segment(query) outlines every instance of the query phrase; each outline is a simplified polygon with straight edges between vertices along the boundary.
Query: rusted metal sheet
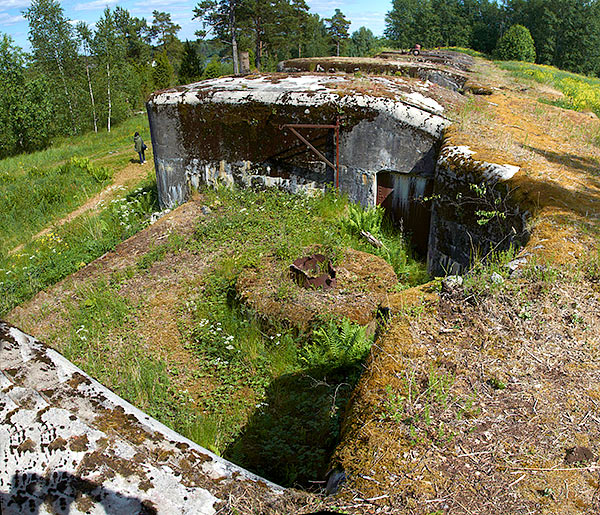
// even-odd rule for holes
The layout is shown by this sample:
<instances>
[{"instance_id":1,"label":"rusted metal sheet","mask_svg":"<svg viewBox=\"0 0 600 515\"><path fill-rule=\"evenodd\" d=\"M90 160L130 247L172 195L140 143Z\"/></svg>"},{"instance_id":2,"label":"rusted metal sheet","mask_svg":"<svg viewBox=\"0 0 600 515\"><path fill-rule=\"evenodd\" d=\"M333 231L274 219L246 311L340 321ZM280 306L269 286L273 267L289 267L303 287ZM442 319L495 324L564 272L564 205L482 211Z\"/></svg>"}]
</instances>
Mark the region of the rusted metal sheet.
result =
<instances>
[{"instance_id":1,"label":"rusted metal sheet","mask_svg":"<svg viewBox=\"0 0 600 515\"><path fill-rule=\"evenodd\" d=\"M290 271L295 282L302 287L308 288L328 290L337 287L336 272L331 263L323 254L315 254L313 255L296 259L290 267Z\"/></svg>"},{"instance_id":2,"label":"rusted metal sheet","mask_svg":"<svg viewBox=\"0 0 600 515\"><path fill-rule=\"evenodd\" d=\"M405 233L410 234L411 241L418 252L424 256L427 252L430 226L431 212L430 201L425 199L431 196L433 189L433 181L431 177L390 172L385 171L377 173L377 204L383 207L387 215L396 223L401 225Z\"/></svg>"}]
</instances>

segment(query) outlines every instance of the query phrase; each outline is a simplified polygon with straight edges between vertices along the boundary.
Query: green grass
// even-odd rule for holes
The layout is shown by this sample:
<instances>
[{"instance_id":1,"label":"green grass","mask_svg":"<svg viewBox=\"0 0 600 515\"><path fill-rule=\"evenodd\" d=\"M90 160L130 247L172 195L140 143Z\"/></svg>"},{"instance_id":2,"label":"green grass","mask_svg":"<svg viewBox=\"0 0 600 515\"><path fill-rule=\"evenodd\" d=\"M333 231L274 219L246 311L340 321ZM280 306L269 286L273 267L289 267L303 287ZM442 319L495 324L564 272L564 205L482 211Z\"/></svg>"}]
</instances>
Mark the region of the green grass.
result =
<instances>
[{"instance_id":1,"label":"green grass","mask_svg":"<svg viewBox=\"0 0 600 515\"><path fill-rule=\"evenodd\" d=\"M521 62L507 62L497 61L496 64L501 68L509 71L516 77L531 80L551 86L562 92L566 98L555 101L542 100L543 102L578 111L593 111L596 115L600 115L600 79L595 77L589 77L561 70L551 66L533 64Z\"/></svg>"},{"instance_id":2,"label":"green grass","mask_svg":"<svg viewBox=\"0 0 600 515\"><path fill-rule=\"evenodd\" d=\"M133 305L119 293L119 281L108 282L101 280L94 284L80 287L74 292L74 296L68 307L68 318L71 323L67 331L66 342L60 349L65 356L103 384L111 385L119 395L139 408L178 431L185 431L189 424L188 421L194 419L189 396L176 388L168 371L167 363L162 359L150 356L141 344L131 326L131 320L139 307ZM108 345L105 337L108 330L113 334L118 334L127 341L127 345Z\"/></svg>"},{"instance_id":3,"label":"green grass","mask_svg":"<svg viewBox=\"0 0 600 515\"><path fill-rule=\"evenodd\" d=\"M95 166L89 160L74 157L66 163L55 168L31 168L24 174L18 176L10 175L0 176L0 195L3 200L0 211L0 255L27 241L41 229L48 225L53 220L70 212L83 203L88 198L108 184L113 172L106 167Z\"/></svg>"},{"instance_id":4,"label":"green grass","mask_svg":"<svg viewBox=\"0 0 600 515\"><path fill-rule=\"evenodd\" d=\"M105 129L100 129L98 133L90 132L83 135L57 138L50 147L42 151L14 156L0 160L0 177L7 176L17 176L25 174L32 168L45 169L58 166L65 163L73 157L82 157L92 159L104 158L124 149L130 149L131 153L126 156L126 162L136 155L133 151L133 134L138 130L144 139L149 138L149 130L147 117L145 114L132 117L113 127L109 134Z\"/></svg>"},{"instance_id":5,"label":"green grass","mask_svg":"<svg viewBox=\"0 0 600 515\"><path fill-rule=\"evenodd\" d=\"M397 270L409 285L411 267L420 267L411 258L401 234L382 223L382 212L348 205L347 200L332 193L314 197L287 194L274 189L259 191L222 188L205 192L205 200L216 212L199 224L192 240L184 245L191 251L214 256L210 272L203 277L201 289L195 286L181 304L180 328L184 345L196 358L196 374L214 387L204 388L199 399L199 411L193 419L177 422L187 436L204 446L278 483L308 486L310 480L324 477L329 457L337 442L341 414L362 369L362 363L372 344L364 329L344 319L321 318L305 333L272 319L266 320L239 301L236 289L237 278L244 269L250 267L272 274L281 273L283 288L289 263L315 245L335 263L340 261L347 246L379 254L398 265ZM181 247L181 242L170 242L156 248L138 263L138 269L147 269L152 262ZM386 249L377 249L365 243L357 234L365 228L385 242ZM286 295L294 295L291 280Z\"/></svg>"},{"instance_id":6,"label":"green grass","mask_svg":"<svg viewBox=\"0 0 600 515\"><path fill-rule=\"evenodd\" d=\"M83 215L43 237L29 243L17 254L0 256L0 317L38 292L68 276L114 247L115 245L134 234L147 225L150 213L158 209L155 179L148 179L137 190L111 202L108 207L98 213Z\"/></svg>"},{"instance_id":7,"label":"green grass","mask_svg":"<svg viewBox=\"0 0 600 515\"><path fill-rule=\"evenodd\" d=\"M27 243L33 235L82 204L91 196L109 184L115 169L123 168L133 158L132 135L135 130L147 130L147 120L145 116L137 116L126 121L114 128L112 132L89 133L85 135L59 141L49 149L31 154L25 154L0 161L0 197L4 200L0 205L0 256L5 255L17 246ZM97 158L91 162L90 157Z\"/></svg>"}]
</instances>

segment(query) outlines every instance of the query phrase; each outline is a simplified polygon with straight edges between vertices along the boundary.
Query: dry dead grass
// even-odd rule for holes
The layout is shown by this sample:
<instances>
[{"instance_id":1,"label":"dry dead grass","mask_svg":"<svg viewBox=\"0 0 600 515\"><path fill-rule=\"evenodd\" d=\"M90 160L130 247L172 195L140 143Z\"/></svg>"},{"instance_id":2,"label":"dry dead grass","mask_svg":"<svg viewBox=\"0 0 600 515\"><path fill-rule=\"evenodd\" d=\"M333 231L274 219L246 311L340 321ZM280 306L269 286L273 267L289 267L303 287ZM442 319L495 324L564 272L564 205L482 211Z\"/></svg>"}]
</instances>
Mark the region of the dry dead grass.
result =
<instances>
[{"instance_id":1,"label":"dry dead grass","mask_svg":"<svg viewBox=\"0 0 600 515\"><path fill-rule=\"evenodd\" d=\"M586 281L579 265L597 248L600 192L600 151L594 140L600 127L596 117L539 103L538 97L556 94L543 87L525 87L489 64L479 63L479 77L494 85L494 95L474 98L456 112L458 122L448 133L450 144L466 145L476 152L475 160L519 165L522 169L511 181L514 196L536 213L531 240L520 253L530 261L527 278L514 277L495 291L484 289L486 278L480 277L482 292L474 297L460 294L435 296L413 291L396 304L398 317L377 343L349 410L336 458L351 477L337 502L353 513L403 513L554 514L597 513L600 509L600 417L598 369L600 356L600 301L596 287ZM430 370L453 376L449 406L431 405L431 423L408 421L409 410L404 399L406 416L390 420L390 392L406 394L410 377L426 386ZM574 465L567 457L569 449L585 446L594 456ZM435 436L442 422L449 439ZM461 411L466 399L474 399L469 412ZM554 275L538 265L543 262L559 272ZM411 424L418 429L411 434Z\"/></svg>"}]
</instances>

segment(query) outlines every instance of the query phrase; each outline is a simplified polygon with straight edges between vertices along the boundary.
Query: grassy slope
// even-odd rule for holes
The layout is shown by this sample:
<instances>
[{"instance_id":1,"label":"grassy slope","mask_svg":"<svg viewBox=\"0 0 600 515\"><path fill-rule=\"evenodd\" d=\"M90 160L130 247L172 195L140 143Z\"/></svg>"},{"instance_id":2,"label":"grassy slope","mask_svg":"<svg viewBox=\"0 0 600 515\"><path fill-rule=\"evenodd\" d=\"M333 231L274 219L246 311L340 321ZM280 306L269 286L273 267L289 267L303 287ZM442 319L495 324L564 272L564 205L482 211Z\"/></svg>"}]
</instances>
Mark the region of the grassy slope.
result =
<instances>
[{"instance_id":1,"label":"grassy slope","mask_svg":"<svg viewBox=\"0 0 600 515\"><path fill-rule=\"evenodd\" d=\"M137 116L116 127L109 133L89 134L58 142L55 147L39 152L0 161L0 194L5 200L0 207L0 316L18 304L84 266L145 226L150 212L157 210L155 180L146 170L133 163L132 131L139 128L143 133L147 123L145 116ZM68 216L69 223L60 224L62 217L71 213L101 190L103 203L77 217ZM122 198L117 203L115 196Z\"/></svg>"}]
</instances>

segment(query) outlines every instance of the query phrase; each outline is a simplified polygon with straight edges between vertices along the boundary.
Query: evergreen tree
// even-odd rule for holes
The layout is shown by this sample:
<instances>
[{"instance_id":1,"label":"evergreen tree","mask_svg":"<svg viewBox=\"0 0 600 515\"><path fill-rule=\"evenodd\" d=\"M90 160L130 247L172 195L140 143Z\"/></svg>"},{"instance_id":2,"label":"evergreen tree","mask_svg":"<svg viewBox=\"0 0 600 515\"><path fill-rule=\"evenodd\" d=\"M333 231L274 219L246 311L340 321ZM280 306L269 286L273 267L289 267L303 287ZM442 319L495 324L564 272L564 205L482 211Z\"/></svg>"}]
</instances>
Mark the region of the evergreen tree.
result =
<instances>
[{"instance_id":1,"label":"evergreen tree","mask_svg":"<svg viewBox=\"0 0 600 515\"><path fill-rule=\"evenodd\" d=\"M309 57L324 56L329 55L330 38L324 20L317 14L310 14L306 19L302 28L304 40L304 47L305 49L304 56Z\"/></svg>"},{"instance_id":2,"label":"evergreen tree","mask_svg":"<svg viewBox=\"0 0 600 515\"><path fill-rule=\"evenodd\" d=\"M378 44L378 39L373 34L371 30L361 26L357 31L353 32L350 38L349 45L349 56L369 56L376 48Z\"/></svg>"},{"instance_id":3,"label":"evergreen tree","mask_svg":"<svg viewBox=\"0 0 600 515\"><path fill-rule=\"evenodd\" d=\"M195 46L190 42L186 40L184 44L184 49L181 64L179 71L179 78L182 83L189 83L198 80L202 74L202 66Z\"/></svg>"},{"instance_id":4,"label":"evergreen tree","mask_svg":"<svg viewBox=\"0 0 600 515\"><path fill-rule=\"evenodd\" d=\"M327 29L329 34L336 47L336 55L340 56L340 44L348 39L349 35L348 30L350 26L350 22L345 17L343 13L338 9L336 9L334 15L325 21L328 23Z\"/></svg>"},{"instance_id":5,"label":"evergreen tree","mask_svg":"<svg viewBox=\"0 0 600 515\"><path fill-rule=\"evenodd\" d=\"M171 63L177 63L180 59L183 49L182 45L177 37L177 33L181 30L181 26L172 22L170 13L153 10L153 22L150 28L149 33L153 39L156 39L159 48L165 51Z\"/></svg>"},{"instance_id":6,"label":"evergreen tree","mask_svg":"<svg viewBox=\"0 0 600 515\"><path fill-rule=\"evenodd\" d=\"M388 12L385 19L386 25L384 34L393 44L399 48L408 48L414 45L415 39L415 28L418 24L417 16L419 0L392 0L392 10Z\"/></svg>"},{"instance_id":7,"label":"evergreen tree","mask_svg":"<svg viewBox=\"0 0 600 515\"><path fill-rule=\"evenodd\" d=\"M536 56L534 42L528 29L521 25L514 25L499 39L496 51L498 58L505 60L516 60L521 61L534 62Z\"/></svg>"},{"instance_id":8,"label":"evergreen tree","mask_svg":"<svg viewBox=\"0 0 600 515\"><path fill-rule=\"evenodd\" d=\"M162 50L156 57L152 74L153 75L154 85L156 89L164 89L170 87L173 83L174 70L167 56L166 51Z\"/></svg>"},{"instance_id":9,"label":"evergreen tree","mask_svg":"<svg viewBox=\"0 0 600 515\"><path fill-rule=\"evenodd\" d=\"M197 4L193 11L194 13L193 19L201 20L204 29L195 32L200 37L205 37L208 32L204 28L209 27L220 40L231 44L233 60L234 74L239 74L238 35L239 28L237 22L237 12L240 6L241 0L203 0Z\"/></svg>"}]
</instances>

